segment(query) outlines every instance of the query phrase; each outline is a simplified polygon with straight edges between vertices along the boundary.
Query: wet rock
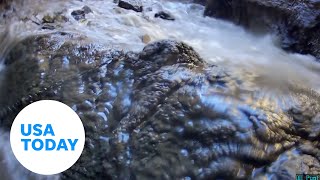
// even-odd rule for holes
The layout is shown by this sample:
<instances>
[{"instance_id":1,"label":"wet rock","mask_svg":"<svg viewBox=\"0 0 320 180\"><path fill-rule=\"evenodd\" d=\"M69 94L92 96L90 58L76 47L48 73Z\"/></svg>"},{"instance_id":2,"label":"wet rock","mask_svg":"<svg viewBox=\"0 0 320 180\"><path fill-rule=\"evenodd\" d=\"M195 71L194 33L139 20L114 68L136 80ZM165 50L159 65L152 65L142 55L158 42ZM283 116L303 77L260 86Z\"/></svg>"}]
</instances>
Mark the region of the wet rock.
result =
<instances>
[{"instance_id":1,"label":"wet rock","mask_svg":"<svg viewBox=\"0 0 320 180\"><path fill-rule=\"evenodd\" d=\"M162 19L174 21L176 19L172 16L174 15L172 15L168 12L161 11L155 14L155 18L162 18Z\"/></svg>"},{"instance_id":2,"label":"wet rock","mask_svg":"<svg viewBox=\"0 0 320 180\"><path fill-rule=\"evenodd\" d=\"M78 20L83 20L85 19L85 15L93 12L90 7L86 6L85 6L80 10L76 10L71 13L71 14L74 18L75 20L80 21Z\"/></svg>"},{"instance_id":3,"label":"wet rock","mask_svg":"<svg viewBox=\"0 0 320 180\"><path fill-rule=\"evenodd\" d=\"M146 34L142 36L141 39L143 43L147 44L151 41L151 37L147 34Z\"/></svg>"},{"instance_id":4,"label":"wet rock","mask_svg":"<svg viewBox=\"0 0 320 180\"><path fill-rule=\"evenodd\" d=\"M52 25L48 24L44 24L42 27L42 29L54 30L56 28Z\"/></svg>"},{"instance_id":5,"label":"wet rock","mask_svg":"<svg viewBox=\"0 0 320 180\"><path fill-rule=\"evenodd\" d=\"M299 174L317 174L320 170L320 165L319 160L309 155L301 155L297 152L292 151L288 151L279 157L279 159L273 163L268 168L264 169L258 169L257 173L254 175L253 179L257 179L258 177L267 179L267 178L274 179L296 179L296 175Z\"/></svg>"},{"instance_id":6,"label":"wet rock","mask_svg":"<svg viewBox=\"0 0 320 180\"><path fill-rule=\"evenodd\" d=\"M320 57L320 39L318 35L320 32L320 11L319 2L315 1L294 1L272 0L261 1L257 0L209 0L206 6L205 15L212 16L219 18L225 19L244 26L252 31L261 33L272 32L280 37L281 45L284 49L304 54L311 54L315 56L319 59Z\"/></svg>"},{"instance_id":7,"label":"wet rock","mask_svg":"<svg viewBox=\"0 0 320 180\"><path fill-rule=\"evenodd\" d=\"M138 12L142 12L143 10L142 2L139 0L119 0L118 6L120 7L128 10L132 10Z\"/></svg>"},{"instance_id":8,"label":"wet rock","mask_svg":"<svg viewBox=\"0 0 320 180\"><path fill-rule=\"evenodd\" d=\"M87 14L88 14L93 12L90 7L86 6L85 5L82 9L86 15Z\"/></svg>"},{"instance_id":9,"label":"wet rock","mask_svg":"<svg viewBox=\"0 0 320 180\"><path fill-rule=\"evenodd\" d=\"M71 14L74 18L74 19L78 21L81 20L85 19L85 11L83 10L76 10L71 13Z\"/></svg>"},{"instance_id":10,"label":"wet rock","mask_svg":"<svg viewBox=\"0 0 320 180\"><path fill-rule=\"evenodd\" d=\"M68 21L68 18L63 15L57 15L56 17L55 15L54 21L56 22L63 23Z\"/></svg>"},{"instance_id":11,"label":"wet rock","mask_svg":"<svg viewBox=\"0 0 320 180\"><path fill-rule=\"evenodd\" d=\"M288 177L300 171L313 172L319 169L310 165L311 163L318 164L319 154L319 133L314 133L319 127L320 98L312 95L307 91L299 91L299 106L285 111L274 110L267 106L260 106L249 104L227 93L233 89L229 84L233 79L219 67L205 62L192 47L184 43L170 40L157 41L149 44L140 52L126 52L103 48L96 44L89 44L85 36L60 32L51 34L30 37L17 44L8 56L6 70L3 75L4 79L0 85L0 107L5 107L5 111L0 109L0 117L2 128L8 131L15 115L24 107L33 101L48 98L66 103L80 115L86 130L86 146L79 161L62 175L62 179L125 179L129 177L135 179L247 179L257 174L265 176L279 172L270 168L284 166L281 177ZM297 158L292 158L286 163L281 163L287 152L294 148L298 150ZM260 173L256 173L255 169L261 169ZM294 165L296 161L303 165Z\"/></svg>"},{"instance_id":12,"label":"wet rock","mask_svg":"<svg viewBox=\"0 0 320 180\"><path fill-rule=\"evenodd\" d=\"M42 23L54 23L54 18L49 15L45 15L42 20Z\"/></svg>"}]
</instances>

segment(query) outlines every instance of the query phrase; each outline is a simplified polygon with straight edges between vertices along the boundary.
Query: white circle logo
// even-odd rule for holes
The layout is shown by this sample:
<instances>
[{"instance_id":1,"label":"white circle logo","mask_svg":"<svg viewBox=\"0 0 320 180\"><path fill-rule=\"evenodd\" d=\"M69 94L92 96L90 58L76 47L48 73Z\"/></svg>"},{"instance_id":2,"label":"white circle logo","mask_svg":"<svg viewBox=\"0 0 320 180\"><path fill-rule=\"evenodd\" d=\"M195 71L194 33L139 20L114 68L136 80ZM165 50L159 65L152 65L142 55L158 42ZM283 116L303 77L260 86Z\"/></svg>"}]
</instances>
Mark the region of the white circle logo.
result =
<instances>
[{"instance_id":1,"label":"white circle logo","mask_svg":"<svg viewBox=\"0 0 320 180\"><path fill-rule=\"evenodd\" d=\"M16 117L11 127L10 138L11 147L16 158L25 168L35 173L43 175L51 175L60 173L71 167L79 158L83 150L85 142L85 133L83 125L77 114L68 106L60 102L49 100L42 100L31 104L24 108Z\"/></svg>"}]
</instances>

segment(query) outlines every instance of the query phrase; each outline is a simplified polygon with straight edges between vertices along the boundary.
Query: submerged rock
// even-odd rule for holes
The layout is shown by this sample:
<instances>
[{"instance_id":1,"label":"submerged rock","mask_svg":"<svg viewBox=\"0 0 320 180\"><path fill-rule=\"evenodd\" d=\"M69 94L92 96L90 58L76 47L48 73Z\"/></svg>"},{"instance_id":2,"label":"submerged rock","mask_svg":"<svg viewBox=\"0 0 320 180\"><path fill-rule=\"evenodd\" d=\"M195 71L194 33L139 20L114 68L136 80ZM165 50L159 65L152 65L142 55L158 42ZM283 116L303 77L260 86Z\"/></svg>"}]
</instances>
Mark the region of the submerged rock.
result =
<instances>
[{"instance_id":1,"label":"submerged rock","mask_svg":"<svg viewBox=\"0 0 320 180\"><path fill-rule=\"evenodd\" d=\"M157 13L156 12L155 17L158 18L158 17L163 19L168 20L174 21L176 19L173 17L174 16L167 12L161 11Z\"/></svg>"},{"instance_id":2,"label":"submerged rock","mask_svg":"<svg viewBox=\"0 0 320 180\"><path fill-rule=\"evenodd\" d=\"M151 37L147 34L146 34L142 36L141 39L143 43L147 44L151 41Z\"/></svg>"},{"instance_id":3,"label":"submerged rock","mask_svg":"<svg viewBox=\"0 0 320 180\"><path fill-rule=\"evenodd\" d=\"M267 0L263 1L255 0L208 0L206 6L205 15L212 16L219 18L225 19L244 26L247 28L256 32L271 32L277 34L281 41L281 44L284 49L304 54L311 54L315 56L319 59L320 57L320 33L320 10L319 1L295 1L273 0Z\"/></svg>"},{"instance_id":4,"label":"submerged rock","mask_svg":"<svg viewBox=\"0 0 320 180\"><path fill-rule=\"evenodd\" d=\"M271 169L278 166L279 158L296 147L298 156L283 164L285 171L299 173L300 166L291 166L292 162L303 163L305 173L320 171L320 166L313 167L311 162L319 162L319 133L313 133L319 128L320 97L303 90L296 95L300 106L291 108L286 111L274 110L269 107L250 104L231 94L234 90L228 85L236 81L218 67L207 63L188 44L169 40L160 41L148 44L142 51L137 53L100 49L98 45L86 43L84 36L65 33L55 33L30 37L17 44L6 59L7 66L2 77L4 77L0 89L0 108L0 118L3 128L8 131L15 115L25 106L34 101L41 99L53 99L66 103L76 111L82 119L86 132L86 145L82 155L76 164L62 174L62 179L187 179L246 179L252 177L255 169ZM261 177L277 171L261 171ZM311 160L304 160L305 156Z\"/></svg>"},{"instance_id":5,"label":"submerged rock","mask_svg":"<svg viewBox=\"0 0 320 180\"><path fill-rule=\"evenodd\" d=\"M128 10L132 10L138 12L142 12L143 10L142 2L139 0L119 0L118 6L120 7Z\"/></svg>"}]
</instances>

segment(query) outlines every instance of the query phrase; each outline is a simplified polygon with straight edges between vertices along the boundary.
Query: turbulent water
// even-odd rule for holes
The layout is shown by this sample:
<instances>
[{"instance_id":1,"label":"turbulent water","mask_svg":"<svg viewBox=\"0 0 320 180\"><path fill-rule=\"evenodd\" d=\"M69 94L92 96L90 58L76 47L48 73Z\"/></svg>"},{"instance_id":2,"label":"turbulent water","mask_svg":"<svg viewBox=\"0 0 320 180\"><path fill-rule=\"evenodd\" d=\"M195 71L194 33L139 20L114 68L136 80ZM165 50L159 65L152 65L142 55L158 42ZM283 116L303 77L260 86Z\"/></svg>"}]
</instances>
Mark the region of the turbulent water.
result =
<instances>
[{"instance_id":1,"label":"turbulent water","mask_svg":"<svg viewBox=\"0 0 320 180\"><path fill-rule=\"evenodd\" d=\"M33 34L51 32L51 30L42 30L33 22L40 22L44 15L52 15L57 12L62 13L69 19L69 22L58 25L56 30L60 30L81 33L89 37L94 42L98 42L106 46L127 51L139 51L146 45L141 41L142 36L147 35L151 38L151 42L163 39L174 39L183 41L195 48L205 60L217 64L221 64L237 76L241 76L248 81L249 77L254 83L272 90L282 88L288 88L288 84L293 83L301 86L319 90L320 84L317 80L319 76L320 65L314 61L313 57L296 54L292 54L285 52L278 47L276 39L269 35L257 37L247 32L243 29L230 23L207 17L203 17L203 13L204 7L199 5L166 1L144 1L145 12L141 13L130 11L120 8L112 1L68 1L70 2L58 1L53 2L41 1L38 5L24 0L23 9L15 12L19 17L17 21L14 17L10 28L7 33L12 38L21 38ZM85 5L89 6L93 12L86 15L86 20L79 23L70 15L73 10L81 9ZM160 10L164 10L173 14L177 21L167 21L154 17L154 13ZM6 46L11 43L4 43L13 39L7 38L2 46L2 51L6 51Z\"/></svg>"},{"instance_id":2,"label":"turbulent water","mask_svg":"<svg viewBox=\"0 0 320 180\"><path fill-rule=\"evenodd\" d=\"M139 13L119 8L112 0L102 0L64 1L60 0L54 1L40 1L36 3L32 0L26 0L16 4L17 11L8 14L9 18L1 23L3 40L0 44L0 58L6 56L10 48L19 40L30 35L59 31L71 32L86 35L90 41L102 44L107 47L129 51L140 51L146 45L142 40L143 35L150 37L151 42L163 39L173 39L185 42L193 47L207 61L225 68L226 73L238 80L229 84L234 90L228 95L237 97L254 106L267 107L280 112L288 106L296 103L295 94L300 92L301 88L320 92L320 64L316 62L314 58L310 56L289 53L280 49L277 44L277 39L270 35L258 36L249 33L240 27L227 22L203 16L204 9L201 5L164 0L143 1L145 12ZM56 30L44 30L37 24L46 14L53 15L58 12L66 16L70 20L65 23L55 23ZM91 8L93 12L86 15L86 20L78 22L71 16L71 12L81 8L86 5ZM176 21L168 21L154 17L154 13L163 10L170 12L175 17ZM4 161L10 163L13 159L7 148L0 148L0 157L4 157ZM7 165L10 172L20 174L24 172L15 172L14 165ZM9 146L7 141L1 140L1 147ZM0 70L6 67L1 62Z\"/></svg>"}]
</instances>

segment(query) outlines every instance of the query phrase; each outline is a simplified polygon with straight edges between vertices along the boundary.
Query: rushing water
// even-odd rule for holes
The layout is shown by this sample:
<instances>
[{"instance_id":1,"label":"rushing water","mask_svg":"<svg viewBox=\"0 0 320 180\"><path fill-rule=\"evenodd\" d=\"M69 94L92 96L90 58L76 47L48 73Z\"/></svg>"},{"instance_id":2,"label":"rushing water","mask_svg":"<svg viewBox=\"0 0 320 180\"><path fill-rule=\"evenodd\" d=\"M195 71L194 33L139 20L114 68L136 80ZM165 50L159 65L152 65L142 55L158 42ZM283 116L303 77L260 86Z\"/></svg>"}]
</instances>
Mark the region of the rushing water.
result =
<instances>
[{"instance_id":1,"label":"rushing water","mask_svg":"<svg viewBox=\"0 0 320 180\"><path fill-rule=\"evenodd\" d=\"M162 39L174 39L186 42L196 49L206 61L221 64L238 76L243 76L244 80L250 76L260 86L264 86L271 89L285 88L288 83L293 83L308 88L319 89L320 82L316 81L319 76L320 65L314 61L313 57L296 54L292 54L285 52L278 47L275 39L269 35L257 37L247 32L243 29L230 23L207 17L203 17L203 11L204 7L194 4L188 4L166 1L144 1L145 12L141 13L130 11L120 8L112 1L94 1L56 1L52 2L42 1L38 4L25 1L22 9L16 12L20 17L19 21L16 16L11 24L9 32L11 39L7 38L3 43L10 41L13 37L20 38L31 34L53 32L50 30L43 30L33 22L41 21L42 17L47 14L52 15L57 12L62 13L70 20L68 22L56 26L58 30L76 32L87 35L92 41L100 43L106 46L129 51L139 51L145 46L140 37L147 35L154 41ZM85 5L89 6L93 12L86 15L86 21L77 22L71 15L72 10L80 9ZM168 21L157 18L154 18L154 13L160 10L164 10L169 12L174 15L177 21ZM9 43L2 45L2 51L6 50Z\"/></svg>"},{"instance_id":2,"label":"rushing water","mask_svg":"<svg viewBox=\"0 0 320 180\"><path fill-rule=\"evenodd\" d=\"M166 0L147 0L143 1L145 12L139 13L119 8L112 0L104 0L42 1L36 3L32 0L27 0L16 5L17 11L13 13L12 19L1 22L3 40L0 43L0 58L4 57L15 42L31 34L39 34L58 31L74 32L88 36L90 40L111 48L122 49L126 51L140 51L146 44L141 40L143 36L149 36L152 41L163 39L173 39L185 42L195 48L204 59L211 63L217 64L225 68L230 75L244 81L241 87L234 85L235 87L248 91L262 101L255 102L246 95L242 97L250 103L258 103L281 109L294 102L292 95L298 91L300 87L320 92L320 84L318 80L320 76L320 64L311 56L287 53L278 47L276 39L270 35L256 36L249 33L240 27L227 22L203 16L204 7L196 4L174 2ZM47 14L52 15L56 13L60 13L67 17L70 21L56 25L56 30L43 30L34 22L38 22ZM71 12L81 8L86 5L94 12L86 15L86 21L77 21L71 16ZM154 13L163 10L170 12L175 17L176 21L168 21L154 17ZM0 157L9 150L0 148ZM10 158L11 154L5 156L5 162L11 162ZM9 145L2 141L0 146ZM0 70L5 67L0 62ZM16 165L9 165L10 169Z\"/></svg>"}]
</instances>

